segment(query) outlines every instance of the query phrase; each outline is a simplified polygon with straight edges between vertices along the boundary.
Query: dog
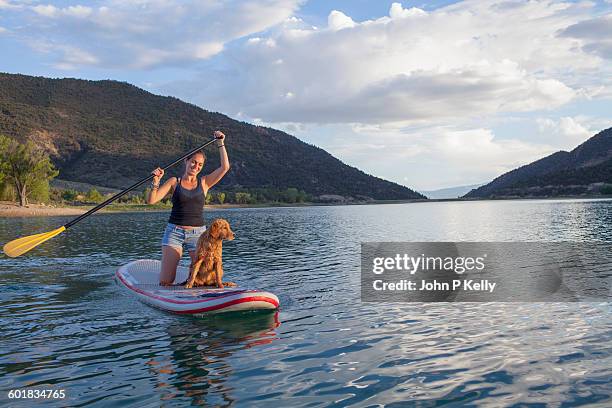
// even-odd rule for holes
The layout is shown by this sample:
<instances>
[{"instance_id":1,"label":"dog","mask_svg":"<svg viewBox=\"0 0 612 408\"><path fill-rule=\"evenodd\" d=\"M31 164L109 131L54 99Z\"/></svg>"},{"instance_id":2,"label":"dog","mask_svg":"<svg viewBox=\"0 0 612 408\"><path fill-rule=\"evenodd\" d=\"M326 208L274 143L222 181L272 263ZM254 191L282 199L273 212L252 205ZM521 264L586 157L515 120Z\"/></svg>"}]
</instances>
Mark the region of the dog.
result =
<instances>
[{"instance_id":1,"label":"dog","mask_svg":"<svg viewBox=\"0 0 612 408\"><path fill-rule=\"evenodd\" d=\"M223 219L215 219L210 226L198 239L195 260L191 263L189 275L184 288L191 288L195 286L216 286L217 288L232 287L238 286L232 282L223 282L222 251L222 244L223 240L234 240L234 234L227 220Z\"/></svg>"}]
</instances>

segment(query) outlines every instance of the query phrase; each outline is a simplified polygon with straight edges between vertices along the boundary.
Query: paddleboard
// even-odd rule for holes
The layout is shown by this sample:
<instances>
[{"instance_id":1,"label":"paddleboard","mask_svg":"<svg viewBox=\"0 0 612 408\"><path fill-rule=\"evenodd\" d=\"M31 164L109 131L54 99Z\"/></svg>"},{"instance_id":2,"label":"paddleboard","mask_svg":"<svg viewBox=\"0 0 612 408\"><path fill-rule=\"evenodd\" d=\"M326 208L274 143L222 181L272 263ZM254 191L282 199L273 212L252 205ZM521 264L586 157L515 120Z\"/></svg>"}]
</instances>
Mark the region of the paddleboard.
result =
<instances>
[{"instance_id":1,"label":"paddleboard","mask_svg":"<svg viewBox=\"0 0 612 408\"><path fill-rule=\"evenodd\" d=\"M260 310L273 310L279 308L279 300L274 294L264 291L237 287L229 288L198 288L186 289L182 286L160 286L158 282L161 269L161 261L150 260L136 260L120 267L116 272L115 276L117 283L142 302L157 308L173 313L191 315L205 315L215 313ZM187 279L189 271L188 267L178 266L175 282L182 282Z\"/></svg>"}]
</instances>

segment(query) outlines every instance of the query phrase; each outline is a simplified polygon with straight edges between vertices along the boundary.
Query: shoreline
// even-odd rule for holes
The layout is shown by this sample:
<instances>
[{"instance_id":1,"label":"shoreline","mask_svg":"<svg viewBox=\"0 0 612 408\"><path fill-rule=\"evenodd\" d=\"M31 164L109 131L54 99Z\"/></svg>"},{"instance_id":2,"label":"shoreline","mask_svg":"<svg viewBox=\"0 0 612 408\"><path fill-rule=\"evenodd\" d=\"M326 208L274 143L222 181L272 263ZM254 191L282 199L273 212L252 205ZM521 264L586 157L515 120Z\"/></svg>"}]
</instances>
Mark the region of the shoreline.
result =
<instances>
[{"instance_id":1,"label":"shoreline","mask_svg":"<svg viewBox=\"0 0 612 408\"><path fill-rule=\"evenodd\" d=\"M612 199L612 196L572 196L554 197L506 198L484 199L463 199L459 198L443 199L391 200L381 201L331 203L297 203L259 204L213 204L205 205L205 210L220 210L236 208L269 208L292 207L331 206L358 205L373 205L419 203L448 202L504 201L555 200L570 200L583 199L587 200L602 199ZM27 207L20 207L16 202L0 201L0 218L36 217L75 216L83 214L95 206L94 205L74 206L60 206L40 204L31 204ZM142 211L147 212L169 212L171 208L158 207L138 204L126 204L118 206L113 206L102 209L96 214L125 213Z\"/></svg>"},{"instance_id":2,"label":"shoreline","mask_svg":"<svg viewBox=\"0 0 612 408\"><path fill-rule=\"evenodd\" d=\"M33 217L45 217L78 215L82 215L94 207L94 205L72 206L56 206L52 204L30 204L26 207L21 207L15 202L0 201L0 218ZM93 214L126 213L142 211L145 212L170 212L170 207L167 208L143 205L128 205L112 206L104 208ZM208 205L204 208L220 209L246 207L246 205L232 204L218 205Z\"/></svg>"}]
</instances>

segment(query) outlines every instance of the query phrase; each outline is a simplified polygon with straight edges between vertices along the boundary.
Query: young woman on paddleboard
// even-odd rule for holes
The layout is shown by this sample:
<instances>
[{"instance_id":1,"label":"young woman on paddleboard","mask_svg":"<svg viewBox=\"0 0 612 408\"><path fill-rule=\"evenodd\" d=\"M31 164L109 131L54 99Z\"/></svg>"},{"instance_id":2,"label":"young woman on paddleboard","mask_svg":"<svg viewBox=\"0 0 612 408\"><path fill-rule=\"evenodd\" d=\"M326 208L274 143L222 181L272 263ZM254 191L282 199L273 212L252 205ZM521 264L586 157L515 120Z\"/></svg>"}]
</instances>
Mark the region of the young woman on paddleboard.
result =
<instances>
[{"instance_id":1,"label":"young woman on paddleboard","mask_svg":"<svg viewBox=\"0 0 612 408\"><path fill-rule=\"evenodd\" d=\"M162 239L162 262L160 278L160 285L171 285L174 281L178 264L183 252L184 247L188 250L193 262L198 238L206 229L203 218L203 208L207 192L212 187L226 174L230 167L227 152L225 148L225 135L220 131L214 131L216 143L220 153L220 167L204 177L197 177L204 165L206 158L203 151L198 151L185 159L185 170L181 177L172 177L160 186L160 181L164 174L164 169L158 168L151 172L154 176L150 192L147 198L147 204L153 204L163 199L172 190L172 211Z\"/></svg>"}]
</instances>

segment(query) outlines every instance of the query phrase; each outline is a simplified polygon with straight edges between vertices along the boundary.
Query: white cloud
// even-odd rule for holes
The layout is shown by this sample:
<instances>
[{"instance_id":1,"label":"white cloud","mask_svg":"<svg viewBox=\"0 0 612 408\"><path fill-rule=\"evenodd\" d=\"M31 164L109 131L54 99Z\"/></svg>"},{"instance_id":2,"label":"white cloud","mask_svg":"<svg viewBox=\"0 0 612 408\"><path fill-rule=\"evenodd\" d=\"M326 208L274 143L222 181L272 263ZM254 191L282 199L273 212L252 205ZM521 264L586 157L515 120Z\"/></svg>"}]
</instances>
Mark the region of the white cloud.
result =
<instances>
[{"instance_id":1,"label":"white cloud","mask_svg":"<svg viewBox=\"0 0 612 408\"><path fill-rule=\"evenodd\" d=\"M242 37L265 30L288 19L303 0L238 0L176 1L142 0L136 1L104 0L93 5L73 4L61 7L50 4L36 4L13 12L29 23L21 26L15 34L29 45L44 41L55 46L55 54L60 58L54 64L59 67L81 67L89 65L104 67L136 69L169 66L179 66L191 62L208 58L222 52L226 43ZM79 50L89 56L80 62L71 57L71 50ZM0 6L10 4L3 0Z\"/></svg>"},{"instance_id":2,"label":"white cloud","mask_svg":"<svg viewBox=\"0 0 612 408\"><path fill-rule=\"evenodd\" d=\"M424 10L414 7L408 9L404 9L400 3L393 3L390 9L389 15L392 19L405 18L414 17L425 16L428 14Z\"/></svg>"},{"instance_id":3,"label":"white cloud","mask_svg":"<svg viewBox=\"0 0 612 408\"><path fill-rule=\"evenodd\" d=\"M568 151L574 148L585 141L596 133L599 129L589 126L589 119L577 117L561 117L557 119L545 118L537 118L536 121L542 139L548 139L561 149Z\"/></svg>"},{"instance_id":4,"label":"white cloud","mask_svg":"<svg viewBox=\"0 0 612 408\"><path fill-rule=\"evenodd\" d=\"M414 8L405 9L398 3L393 4L388 16L358 23L339 11L330 12L327 29L315 29L305 24L284 24L266 35L260 34L240 48L229 50L223 54L232 64L231 71L203 72L199 95L192 95L192 100L207 107L213 103L223 111L232 114L237 112L272 123L289 122L334 123L366 123L418 121L436 122L442 119L476 117L506 112L522 112L554 109L578 98L604 94L609 85L601 82L601 72L610 72L598 56L581 49L578 39L558 34L565 29L590 17L592 10L588 4L560 3L546 0L515 3L479 0L463 2L428 12ZM179 84L169 85L167 90L178 89ZM289 102L285 96L289 91L294 95Z\"/></svg>"},{"instance_id":5,"label":"white cloud","mask_svg":"<svg viewBox=\"0 0 612 408\"><path fill-rule=\"evenodd\" d=\"M355 26L355 22L352 19L341 12L336 10L332 10L328 17L328 26L331 30L335 31L347 28L351 28Z\"/></svg>"},{"instance_id":6,"label":"white cloud","mask_svg":"<svg viewBox=\"0 0 612 408\"><path fill-rule=\"evenodd\" d=\"M99 62L98 58L94 55L88 52L75 47L67 46L60 46L59 49L63 52L63 57L62 61L55 65L57 68L67 70L73 70L83 65L95 65ZM57 47L54 48L58 49Z\"/></svg>"},{"instance_id":7,"label":"white cloud","mask_svg":"<svg viewBox=\"0 0 612 408\"><path fill-rule=\"evenodd\" d=\"M60 9L52 5L38 5L32 7L32 10L36 13L42 16L49 17L54 17L60 14Z\"/></svg>"},{"instance_id":8,"label":"white cloud","mask_svg":"<svg viewBox=\"0 0 612 408\"><path fill-rule=\"evenodd\" d=\"M86 51L79 48L67 45L54 43L54 42L46 40L39 40L37 41L30 41L29 46L37 52L44 54L60 54L62 57L54 66L59 69L66 70L74 70L84 65L94 65L98 62L96 56Z\"/></svg>"},{"instance_id":9,"label":"white cloud","mask_svg":"<svg viewBox=\"0 0 612 408\"><path fill-rule=\"evenodd\" d=\"M22 5L15 3L9 0L0 0L0 9L3 9L8 10L10 9L14 10L19 9L23 6Z\"/></svg>"},{"instance_id":10,"label":"white cloud","mask_svg":"<svg viewBox=\"0 0 612 408\"><path fill-rule=\"evenodd\" d=\"M367 173L419 190L427 190L487 182L504 173L542 158L560 150L570 151L601 130L612 126L610 119L578 115L571 117L542 117L536 120L521 117L503 119L514 125L509 129L499 131L477 121L463 124L414 126L409 124L390 123L366 124L330 124L276 123L274 127L295 135L306 142L319 146L347 164L357 167ZM272 126L268 123L258 121L261 126Z\"/></svg>"},{"instance_id":11,"label":"white cloud","mask_svg":"<svg viewBox=\"0 0 612 408\"><path fill-rule=\"evenodd\" d=\"M202 42L194 45L193 49L195 58L200 59L205 59L218 53L223 50L223 44L219 42Z\"/></svg>"},{"instance_id":12,"label":"white cloud","mask_svg":"<svg viewBox=\"0 0 612 408\"><path fill-rule=\"evenodd\" d=\"M452 130L444 132L438 137L433 139L433 154L431 159L437 159L446 166L449 170L453 168L465 178L474 181L493 178L508 171L541 158L555 151L551 146L511 139L496 139L492 130L488 129L471 129L467 130Z\"/></svg>"},{"instance_id":13,"label":"white cloud","mask_svg":"<svg viewBox=\"0 0 612 408\"><path fill-rule=\"evenodd\" d=\"M89 7L78 5L76 6L70 6L65 9L64 8L64 13L69 16L72 16L78 18L85 18L89 16L93 13L93 10Z\"/></svg>"},{"instance_id":14,"label":"white cloud","mask_svg":"<svg viewBox=\"0 0 612 408\"><path fill-rule=\"evenodd\" d=\"M492 129L449 126L404 127L396 125L371 125L327 125L319 128L318 132L333 134L333 140L326 140L323 136L317 144L349 165L354 165L368 173L420 190L435 189L489 181L506 172L539 159L560 149L550 144L497 137ZM313 133L312 129L298 129L297 132Z\"/></svg>"}]
</instances>

